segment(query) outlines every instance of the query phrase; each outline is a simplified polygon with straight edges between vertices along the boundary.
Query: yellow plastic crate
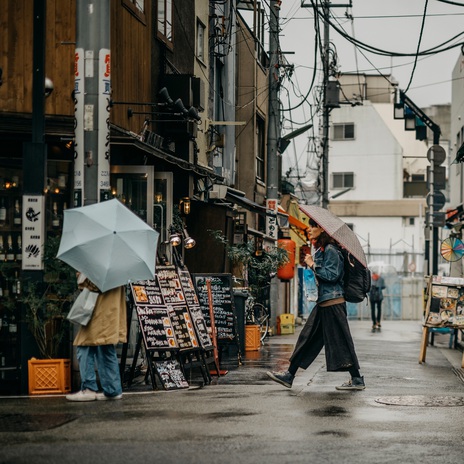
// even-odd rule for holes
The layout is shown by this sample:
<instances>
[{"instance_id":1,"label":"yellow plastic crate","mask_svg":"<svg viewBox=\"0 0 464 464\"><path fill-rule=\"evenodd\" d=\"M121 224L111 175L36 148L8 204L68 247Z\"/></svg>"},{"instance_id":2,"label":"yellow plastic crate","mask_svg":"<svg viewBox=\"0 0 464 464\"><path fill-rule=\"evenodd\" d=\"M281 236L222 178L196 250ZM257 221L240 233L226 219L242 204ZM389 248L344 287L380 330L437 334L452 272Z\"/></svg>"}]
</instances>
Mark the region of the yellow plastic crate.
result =
<instances>
[{"instance_id":1,"label":"yellow plastic crate","mask_svg":"<svg viewBox=\"0 0 464 464\"><path fill-rule=\"evenodd\" d=\"M277 333L281 335L289 334L293 334L295 332L294 315L289 313L285 313L280 315L277 317Z\"/></svg>"},{"instance_id":2,"label":"yellow plastic crate","mask_svg":"<svg viewBox=\"0 0 464 464\"><path fill-rule=\"evenodd\" d=\"M295 333L295 328L294 324L281 324L280 329L280 333L283 335L287 334L291 334Z\"/></svg>"},{"instance_id":3,"label":"yellow plastic crate","mask_svg":"<svg viewBox=\"0 0 464 464\"><path fill-rule=\"evenodd\" d=\"M289 324L294 325L294 316L293 314L285 313L279 316L280 324L283 325Z\"/></svg>"}]
</instances>

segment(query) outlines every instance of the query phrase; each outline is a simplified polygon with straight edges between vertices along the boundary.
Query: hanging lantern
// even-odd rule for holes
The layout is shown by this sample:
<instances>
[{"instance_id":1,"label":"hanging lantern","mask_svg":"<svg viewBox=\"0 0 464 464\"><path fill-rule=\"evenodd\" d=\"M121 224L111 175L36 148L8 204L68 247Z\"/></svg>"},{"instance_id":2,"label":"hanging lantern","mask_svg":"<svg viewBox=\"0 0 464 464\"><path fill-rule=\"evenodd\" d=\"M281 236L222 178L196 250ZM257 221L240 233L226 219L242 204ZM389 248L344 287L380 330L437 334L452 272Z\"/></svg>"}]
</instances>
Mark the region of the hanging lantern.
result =
<instances>
[{"instance_id":1,"label":"hanging lantern","mask_svg":"<svg viewBox=\"0 0 464 464\"><path fill-rule=\"evenodd\" d=\"M278 247L286 250L288 254L289 261L280 267L277 271L277 277L282 280L290 280L294 277L295 271L295 262L296 244L293 240L289 239L278 239Z\"/></svg>"}]
</instances>

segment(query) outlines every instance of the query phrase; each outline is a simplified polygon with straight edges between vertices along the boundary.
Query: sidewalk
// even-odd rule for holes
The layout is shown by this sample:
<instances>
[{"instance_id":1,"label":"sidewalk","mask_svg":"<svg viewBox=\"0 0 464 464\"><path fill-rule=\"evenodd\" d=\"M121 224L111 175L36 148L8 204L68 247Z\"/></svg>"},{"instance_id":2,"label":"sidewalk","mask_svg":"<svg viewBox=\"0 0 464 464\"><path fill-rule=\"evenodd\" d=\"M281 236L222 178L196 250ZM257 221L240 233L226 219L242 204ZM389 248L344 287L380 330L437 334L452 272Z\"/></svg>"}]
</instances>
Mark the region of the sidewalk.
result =
<instances>
[{"instance_id":1,"label":"sidewalk","mask_svg":"<svg viewBox=\"0 0 464 464\"><path fill-rule=\"evenodd\" d=\"M460 375L461 351L448 348L448 336L436 335L435 347L428 347L426 363L418 364L422 327L418 321L384 321L381 333L371 333L369 321L351 321L350 326L367 389L359 392L339 392L334 387L348 379L347 373L327 373L322 353L307 370L298 372L291 390L269 380L266 370L286 368L301 326L295 334L270 337L259 351L245 353L240 367L236 356L225 357L220 367L229 369L228 374L203 387L191 382L191 388L169 392L135 388L125 390L122 401L68 402L62 396L43 398L0 398L0 463L34 462L38 464L98 462L115 464L129 462L162 462L166 464L195 464L216 461L226 464L360 464L433 463L461 464L463 454L464 383Z\"/></svg>"}]
</instances>

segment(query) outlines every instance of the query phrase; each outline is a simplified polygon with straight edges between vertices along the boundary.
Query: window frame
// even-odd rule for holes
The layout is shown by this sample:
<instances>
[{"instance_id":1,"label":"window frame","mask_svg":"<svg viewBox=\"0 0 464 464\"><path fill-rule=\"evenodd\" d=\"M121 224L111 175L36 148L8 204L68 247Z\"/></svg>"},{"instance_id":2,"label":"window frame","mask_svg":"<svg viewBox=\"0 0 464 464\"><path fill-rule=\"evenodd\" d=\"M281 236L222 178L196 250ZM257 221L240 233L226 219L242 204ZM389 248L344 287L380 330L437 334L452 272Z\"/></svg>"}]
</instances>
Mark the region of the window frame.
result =
<instances>
[{"instance_id":1,"label":"window frame","mask_svg":"<svg viewBox=\"0 0 464 464\"><path fill-rule=\"evenodd\" d=\"M147 24L146 17L146 0L121 0L122 5L137 19L145 25ZM141 10L137 6L137 2L142 2L143 4L143 10Z\"/></svg>"},{"instance_id":2,"label":"window frame","mask_svg":"<svg viewBox=\"0 0 464 464\"><path fill-rule=\"evenodd\" d=\"M157 8L156 15L156 28L157 38L163 42L167 46L172 49L173 47L173 4L174 0L157 0L156 7ZM161 2L163 4L163 8L164 14L160 22L160 6ZM161 21L164 26L162 32L160 29L160 25ZM170 26L170 37L169 35L168 27L168 23Z\"/></svg>"},{"instance_id":3,"label":"window frame","mask_svg":"<svg viewBox=\"0 0 464 464\"><path fill-rule=\"evenodd\" d=\"M205 57L205 53L206 49L205 44L206 31L206 27L202 21L198 18L197 17L196 26L196 56L199 61L204 64L206 62ZM202 37L200 37L199 32L202 31ZM200 47L201 49L201 55L200 52Z\"/></svg>"},{"instance_id":4,"label":"window frame","mask_svg":"<svg viewBox=\"0 0 464 464\"><path fill-rule=\"evenodd\" d=\"M350 122L351 123L333 123L332 130L332 140L335 141L351 141L356 139L355 126L355 124ZM343 136L339 137L336 133L336 129L340 129L338 128L343 128ZM347 137L347 128L352 128L352 137Z\"/></svg>"},{"instance_id":5,"label":"window frame","mask_svg":"<svg viewBox=\"0 0 464 464\"><path fill-rule=\"evenodd\" d=\"M354 172L333 172L331 178L332 189L335 190L340 190L348 188L354 189L355 185L355 179ZM341 178L342 180L342 185L338 186L335 185L336 178ZM351 177L351 184L353 185L347 185L346 178Z\"/></svg>"},{"instance_id":6,"label":"window frame","mask_svg":"<svg viewBox=\"0 0 464 464\"><path fill-rule=\"evenodd\" d=\"M256 175L257 180L265 182L265 177L266 171L265 169L266 145L265 120L258 114L256 114L256 153L255 157Z\"/></svg>"}]
</instances>

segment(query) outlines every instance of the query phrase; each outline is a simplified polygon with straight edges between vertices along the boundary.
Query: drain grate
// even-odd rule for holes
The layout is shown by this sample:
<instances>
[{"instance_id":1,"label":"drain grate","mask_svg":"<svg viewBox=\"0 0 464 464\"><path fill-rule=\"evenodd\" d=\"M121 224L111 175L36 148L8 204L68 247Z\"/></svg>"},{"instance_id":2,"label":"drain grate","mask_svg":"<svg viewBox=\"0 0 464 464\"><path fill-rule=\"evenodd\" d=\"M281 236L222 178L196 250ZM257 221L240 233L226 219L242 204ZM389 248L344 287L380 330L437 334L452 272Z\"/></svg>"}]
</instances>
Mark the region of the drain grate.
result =
<instances>
[{"instance_id":1,"label":"drain grate","mask_svg":"<svg viewBox=\"0 0 464 464\"><path fill-rule=\"evenodd\" d=\"M80 417L76 415L58 413L60 414L0 414L0 430L7 432L31 432L42 431L52 429L63 425Z\"/></svg>"},{"instance_id":2,"label":"drain grate","mask_svg":"<svg viewBox=\"0 0 464 464\"><path fill-rule=\"evenodd\" d=\"M375 402L388 405L405 406L434 407L443 407L464 406L464 397L442 396L432 396L419 395L415 396L396 396L377 398Z\"/></svg>"}]
</instances>

